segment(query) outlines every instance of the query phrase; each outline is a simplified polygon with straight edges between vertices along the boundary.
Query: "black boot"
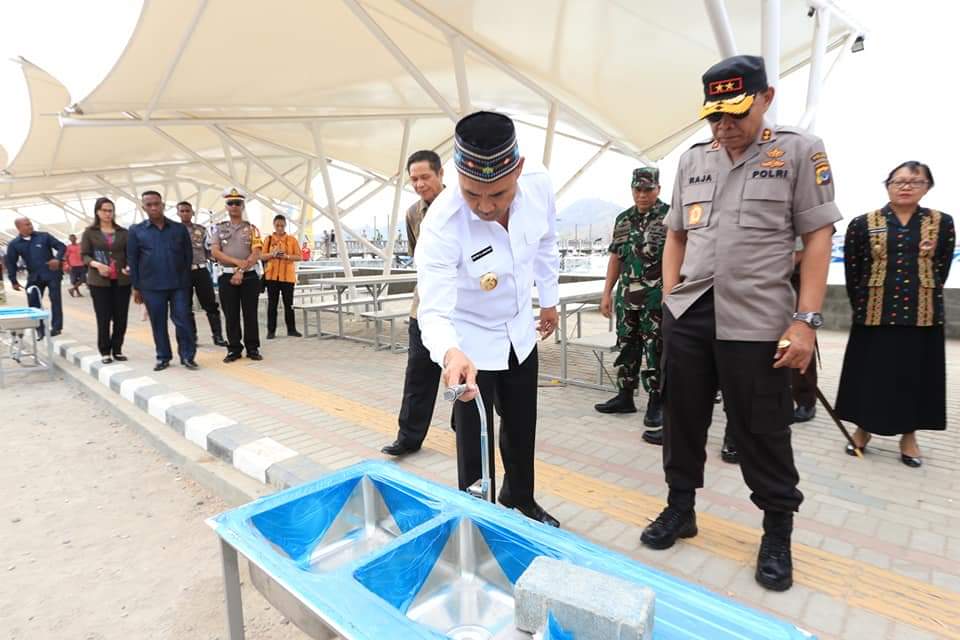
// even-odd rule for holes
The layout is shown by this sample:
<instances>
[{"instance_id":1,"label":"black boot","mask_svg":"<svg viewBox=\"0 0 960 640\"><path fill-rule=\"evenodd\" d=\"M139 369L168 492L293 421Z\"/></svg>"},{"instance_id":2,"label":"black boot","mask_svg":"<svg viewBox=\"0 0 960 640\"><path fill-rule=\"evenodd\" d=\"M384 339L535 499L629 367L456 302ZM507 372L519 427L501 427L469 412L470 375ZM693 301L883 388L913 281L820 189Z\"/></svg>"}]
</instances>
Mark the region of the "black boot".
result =
<instances>
[{"instance_id":1,"label":"black boot","mask_svg":"<svg viewBox=\"0 0 960 640\"><path fill-rule=\"evenodd\" d=\"M732 438L725 431L723 445L721 451L721 459L725 462L732 464L739 464L739 455L735 443Z\"/></svg>"},{"instance_id":2,"label":"black boot","mask_svg":"<svg viewBox=\"0 0 960 640\"><path fill-rule=\"evenodd\" d=\"M595 404L595 410L602 413L635 413L637 410L634 402L632 389L621 389L615 397L603 403Z\"/></svg>"},{"instance_id":3,"label":"black boot","mask_svg":"<svg viewBox=\"0 0 960 640\"><path fill-rule=\"evenodd\" d=\"M662 446L663 442L663 429L661 428L646 430L642 433L642 439L647 443L658 446Z\"/></svg>"},{"instance_id":4,"label":"black boot","mask_svg":"<svg viewBox=\"0 0 960 640\"><path fill-rule=\"evenodd\" d=\"M658 428L662 426L663 419L662 414L662 404L660 394L652 390L649 395L647 406L643 422L646 427L654 428Z\"/></svg>"},{"instance_id":5,"label":"black boot","mask_svg":"<svg viewBox=\"0 0 960 640\"><path fill-rule=\"evenodd\" d=\"M787 591L793 584L792 574L791 536L793 527L793 512L785 512L765 511L763 522L764 533L758 554L755 578L760 585L767 589L775 591Z\"/></svg>"},{"instance_id":6,"label":"black boot","mask_svg":"<svg viewBox=\"0 0 960 640\"><path fill-rule=\"evenodd\" d=\"M694 537L698 533L694 509L694 490L679 490L671 489L668 496L668 505L661 513L656 520L645 528L641 536L641 542L648 547L659 550L666 549L674 545L677 539Z\"/></svg>"}]
</instances>

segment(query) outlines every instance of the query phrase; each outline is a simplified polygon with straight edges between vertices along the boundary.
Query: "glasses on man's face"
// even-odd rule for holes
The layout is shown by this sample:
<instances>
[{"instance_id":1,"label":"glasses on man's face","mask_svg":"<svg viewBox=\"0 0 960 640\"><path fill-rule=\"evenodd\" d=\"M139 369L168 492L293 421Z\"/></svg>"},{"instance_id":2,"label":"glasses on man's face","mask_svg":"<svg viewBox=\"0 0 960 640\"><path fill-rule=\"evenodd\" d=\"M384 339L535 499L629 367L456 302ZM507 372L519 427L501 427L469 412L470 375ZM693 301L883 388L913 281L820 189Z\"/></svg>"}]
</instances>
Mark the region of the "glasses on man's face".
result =
<instances>
[{"instance_id":1,"label":"glasses on man's face","mask_svg":"<svg viewBox=\"0 0 960 640\"><path fill-rule=\"evenodd\" d=\"M896 190L911 189L924 189L929 183L929 181L923 180L895 180L888 183L888 187Z\"/></svg>"},{"instance_id":2,"label":"glasses on man's face","mask_svg":"<svg viewBox=\"0 0 960 640\"><path fill-rule=\"evenodd\" d=\"M227 200L226 203L227 206L239 207L243 205L243 200L242 200L236 199L238 200Z\"/></svg>"},{"instance_id":3,"label":"glasses on man's face","mask_svg":"<svg viewBox=\"0 0 960 640\"><path fill-rule=\"evenodd\" d=\"M705 117L709 122L714 124L719 123L722 119L724 115L726 115L735 120L742 120L746 118L750 113L750 108L744 112L739 114L735 114L720 112L712 113Z\"/></svg>"}]
</instances>

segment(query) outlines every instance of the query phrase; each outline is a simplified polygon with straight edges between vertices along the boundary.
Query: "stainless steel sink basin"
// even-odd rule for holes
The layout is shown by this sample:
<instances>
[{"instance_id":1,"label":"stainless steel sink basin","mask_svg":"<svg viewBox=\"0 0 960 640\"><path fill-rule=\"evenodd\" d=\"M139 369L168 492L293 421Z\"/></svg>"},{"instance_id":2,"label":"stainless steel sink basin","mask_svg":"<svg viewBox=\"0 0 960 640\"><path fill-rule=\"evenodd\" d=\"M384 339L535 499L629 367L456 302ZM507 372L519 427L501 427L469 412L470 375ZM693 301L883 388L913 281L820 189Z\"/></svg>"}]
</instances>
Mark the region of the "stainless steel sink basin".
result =
<instances>
[{"instance_id":1,"label":"stainless steel sink basin","mask_svg":"<svg viewBox=\"0 0 960 640\"><path fill-rule=\"evenodd\" d=\"M364 476L354 481L332 487L327 491L305 496L282 507L254 517L252 523L269 542L275 550L295 560L302 569L318 573L327 573L367 555L384 546L405 531L435 516L436 512L424 503L404 504L402 512L395 517L384 497L384 492L391 490L368 476ZM337 510L337 504L342 501L342 506Z\"/></svg>"},{"instance_id":2,"label":"stainless steel sink basin","mask_svg":"<svg viewBox=\"0 0 960 640\"><path fill-rule=\"evenodd\" d=\"M440 534L446 538L430 544L436 549L441 549L438 555L429 551L429 546L416 538L409 543L411 553L402 548L378 559L355 574L359 582L378 595L390 588L391 584L382 585L377 577L401 571L405 577L426 575L413 597L402 602L408 618L455 640L501 640L528 639L532 636L514 629L514 609L513 586L486 541L483 528L470 518L461 518L442 528ZM422 539L438 535L438 529L421 534ZM388 593L387 601L397 606Z\"/></svg>"}]
</instances>

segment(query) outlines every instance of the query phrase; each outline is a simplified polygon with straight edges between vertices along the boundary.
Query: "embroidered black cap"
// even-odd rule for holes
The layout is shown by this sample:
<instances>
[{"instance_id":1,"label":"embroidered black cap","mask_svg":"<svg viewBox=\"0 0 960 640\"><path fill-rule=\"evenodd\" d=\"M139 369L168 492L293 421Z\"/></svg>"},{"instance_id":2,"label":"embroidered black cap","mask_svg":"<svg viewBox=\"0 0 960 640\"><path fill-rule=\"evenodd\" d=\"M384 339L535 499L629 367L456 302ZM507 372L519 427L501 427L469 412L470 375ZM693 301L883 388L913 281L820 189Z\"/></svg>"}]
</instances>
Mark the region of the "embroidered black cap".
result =
<instances>
[{"instance_id":1,"label":"embroidered black cap","mask_svg":"<svg viewBox=\"0 0 960 640\"><path fill-rule=\"evenodd\" d=\"M721 61L706 71L702 77L704 92L704 102L700 112L701 119L715 113L727 113L736 115L745 113L753 106L755 94L766 89L768 85L763 57L746 55L738 55Z\"/></svg>"}]
</instances>

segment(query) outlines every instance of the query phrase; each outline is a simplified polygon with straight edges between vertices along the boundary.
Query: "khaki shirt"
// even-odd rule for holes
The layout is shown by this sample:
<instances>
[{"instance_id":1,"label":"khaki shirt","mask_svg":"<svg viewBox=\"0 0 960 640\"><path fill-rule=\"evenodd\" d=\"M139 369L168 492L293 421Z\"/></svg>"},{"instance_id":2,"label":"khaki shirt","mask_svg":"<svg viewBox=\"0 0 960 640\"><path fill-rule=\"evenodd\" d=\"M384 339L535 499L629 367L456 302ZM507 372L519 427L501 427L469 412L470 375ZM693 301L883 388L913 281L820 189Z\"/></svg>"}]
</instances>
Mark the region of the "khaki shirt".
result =
<instances>
[{"instance_id":1,"label":"khaki shirt","mask_svg":"<svg viewBox=\"0 0 960 640\"><path fill-rule=\"evenodd\" d=\"M411 258L414 258L417 241L419 238L421 225L424 218L429 207L429 203L421 199L409 207L406 213L406 218L407 236ZM419 305L419 296L415 287L414 296L411 306L410 317L416 319Z\"/></svg>"},{"instance_id":2,"label":"khaki shirt","mask_svg":"<svg viewBox=\"0 0 960 640\"><path fill-rule=\"evenodd\" d=\"M256 226L247 221L243 221L235 226L228 220L215 225L211 230L210 239L211 246L217 245L223 253L238 260L245 260L250 256L254 249L262 248L262 241L259 231ZM232 267L234 265L223 265Z\"/></svg>"},{"instance_id":3,"label":"khaki shirt","mask_svg":"<svg viewBox=\"0 0 960 640\"><path fill-rule=\"evenodd\" d=\"M208 258L207 235L207 231L202 225L194 223L189 223L185 225L190 235L192 246L192 265L201 265L205 266Z\"/></svg>"},{"instance_id":4,"label":"khaki shirt","mask_svg":"<svg viewBox=\"0 0 960 640\"><path fill-rule=\"evenodd\" d=\"M694 145L680 159L670 210L665 221L670 230L686 232L687 239L679 284L664 297L667 308L676 319L709 289L714 289L717 340L776 341L790 324L796 297L790 284L796 237L832 224L843 218L834 201L832 176L821 139L792 127L762 128L755 144L734 163L716 141Z\"/></svg>"}]
</instances>

